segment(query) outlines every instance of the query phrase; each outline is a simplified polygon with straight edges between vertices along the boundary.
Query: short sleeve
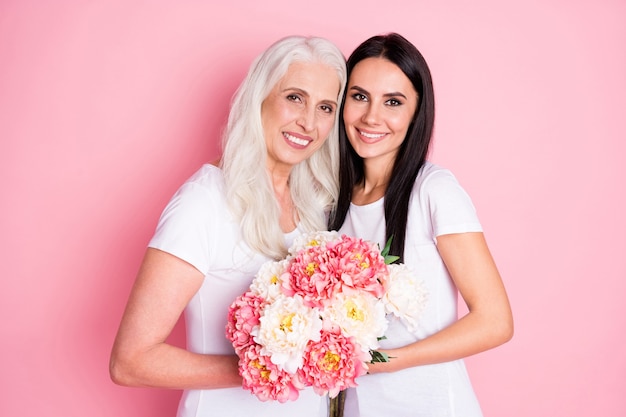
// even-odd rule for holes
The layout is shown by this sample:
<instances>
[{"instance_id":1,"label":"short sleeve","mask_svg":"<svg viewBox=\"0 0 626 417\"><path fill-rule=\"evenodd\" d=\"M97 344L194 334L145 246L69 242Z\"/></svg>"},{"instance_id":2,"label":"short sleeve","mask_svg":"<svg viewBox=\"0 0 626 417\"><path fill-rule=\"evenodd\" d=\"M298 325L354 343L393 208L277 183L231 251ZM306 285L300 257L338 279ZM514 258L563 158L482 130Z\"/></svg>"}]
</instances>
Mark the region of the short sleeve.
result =
<instances>
[{"instance_id":1,"label":"short sleeve","mask_svg":"<svg viewBox=\"0 0 626 417\"><path fill-rule=\"evenodd\" d=\"M216 233L217 229L214 224L215 199L219 199L219 193L208 184L196 181L192 178L182 185L169 202L159 220L155 233L148 246L167 252L187 262L206 275L211 265L211 244L210 240L211 230Z\"/></svg>"},{"instance_id":2,"label":"short sleeve","mask_svg":"<svg viewBox=\"0 0 626 417\"><path fill-rule=\"evenodd\" d=\"M481 232L482 228L474 206L469 195L461 186L455 177L448 169L432 169L425 175L420 188L421 201L426 205L425 210L429 214L434 237L446 234L472 232Z\"/></svg>"}]
</instances>

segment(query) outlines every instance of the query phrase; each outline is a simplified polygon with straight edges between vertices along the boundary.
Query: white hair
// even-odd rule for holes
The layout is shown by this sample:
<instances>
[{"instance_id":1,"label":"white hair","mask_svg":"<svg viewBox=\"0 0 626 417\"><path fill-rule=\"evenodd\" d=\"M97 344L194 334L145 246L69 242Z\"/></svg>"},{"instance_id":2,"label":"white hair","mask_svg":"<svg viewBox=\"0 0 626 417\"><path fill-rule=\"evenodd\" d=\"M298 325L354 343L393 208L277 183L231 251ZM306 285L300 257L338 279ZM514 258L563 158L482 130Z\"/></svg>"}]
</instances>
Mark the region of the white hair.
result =
<instances>
[{"instance_id":1,"label":"white hair","mask_svg":"<svg viewBox=\"0 0 626 417\"><path fill-rule=\"evenodd\" d=\"M347 78L346 74L345 57L335 45L326 39L315 37L292 36L280 40L273 44L254 61L246 77L234 96L223 141L223 153L221 164L224 173L227 201L234 216L240 222L243 238L251 248L274 259L280 259L286 255L284 236L279 224L280 210L266 166L267 151L261 116L261 105L273 88L286 73L290 65L295 62L323 63L336 70L340 88L334 126L327 140L312 156L293 167L289 179L290 193L300 219L300 227L307 232L326 229L326 214L333 208L338 196L338 124L339 110Z\"/></svg>"}]
</instances>

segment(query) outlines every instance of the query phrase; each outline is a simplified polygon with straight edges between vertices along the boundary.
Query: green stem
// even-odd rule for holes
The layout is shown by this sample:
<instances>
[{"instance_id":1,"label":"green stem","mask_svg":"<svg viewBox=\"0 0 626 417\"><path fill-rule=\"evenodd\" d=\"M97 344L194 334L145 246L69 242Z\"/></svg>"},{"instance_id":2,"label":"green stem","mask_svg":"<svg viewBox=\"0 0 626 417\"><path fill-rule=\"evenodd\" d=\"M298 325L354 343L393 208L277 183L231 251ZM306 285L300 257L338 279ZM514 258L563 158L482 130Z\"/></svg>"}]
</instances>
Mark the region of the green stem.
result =
<instances>
[{"instance_id":1,"label":"green stem","mask_svg":"<svg viewBox=\"0 0 626 417\"><path fill-rule=\"evenodd\" d=\"M334 398L330 398L329 403L329 417L343 417L344 408L345 400L345 395L346 395L345 391L340 391L338 395Z\"/></svg>"}]
</instances>

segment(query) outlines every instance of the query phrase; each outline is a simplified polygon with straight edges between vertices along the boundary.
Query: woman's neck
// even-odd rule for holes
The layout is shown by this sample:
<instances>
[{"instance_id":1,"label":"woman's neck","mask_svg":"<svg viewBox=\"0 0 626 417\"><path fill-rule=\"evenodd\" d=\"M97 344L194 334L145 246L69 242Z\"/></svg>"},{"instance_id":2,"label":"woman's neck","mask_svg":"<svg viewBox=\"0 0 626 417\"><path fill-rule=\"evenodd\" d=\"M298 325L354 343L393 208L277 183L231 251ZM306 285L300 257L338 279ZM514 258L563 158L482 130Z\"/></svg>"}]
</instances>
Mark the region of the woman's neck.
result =
<instances>
[{"instance_id":1,"label":"woman's neck","mask_svg":"<svg viewBox=\"0 0 626 417\"><path fill-rule=\"evenodd\" d=\"M389 162L366 159L364 162L364 179L354 187L352 195L352 203L358 205L364 205L372 203L384 197L391 175L393 164Z\"/></svg>"},{"instance_id":2,"label":"woman's neck","mask_svg":"<svg viewBox=\"0 0 626 417\"><path fill-rule=\"evenodd\" d=\"M297 210L291 196L289 181L289 173L284 171L279 171L275 170L269 173L272 183L275 197L279 205L280 211L280 216L279 223L282 231L287 233L292 231L296 228L298 220L298 215Z\"/></svg>"}]
</instances>

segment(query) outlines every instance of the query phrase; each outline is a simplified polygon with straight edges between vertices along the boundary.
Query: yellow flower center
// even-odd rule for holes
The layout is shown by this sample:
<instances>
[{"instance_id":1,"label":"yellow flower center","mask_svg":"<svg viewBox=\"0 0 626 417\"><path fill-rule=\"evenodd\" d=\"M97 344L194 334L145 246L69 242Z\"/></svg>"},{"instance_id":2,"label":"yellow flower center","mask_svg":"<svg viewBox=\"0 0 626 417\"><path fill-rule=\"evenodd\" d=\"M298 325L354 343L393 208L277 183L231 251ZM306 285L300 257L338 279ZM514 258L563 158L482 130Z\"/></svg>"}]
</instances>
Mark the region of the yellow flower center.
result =
<instances>
[{"instance_id":1,"label":"yellow flower center","mask_svg":"<svg viewBox=\"0 0 626 417\"><path fill-rule=\"evenodd\" d=\"M369 263L366 258L364 261L359 263L359 266L363 269L365 269L369 267ZM363 255L359 253L358 253L354 255L354 260L355 258L358 262L359 261L363 260Z\"/></svg>"},{"instance_id":2,"label":"yellow flower center","mask_svg":"<svg viewBox=\"0 0 626 417\"><path fill-rule=\"evenodd\" d=\"M358 308L358 306L352 301L350 300L346 302L345 306L347 311L347 315L350 319L354 320L363 321L364 319L364 312Z\"/></svg>"},{"instance_id":3,"label":"yellow flower center","mask_svg":"<svg viewBox=\"0 0 626 417\"><path fill-rule=\"evenodd\" d=\"M339 367L340 357L341 356L333 352L327 351L324 356L320 363L320 368L326 371L331 372L336 371Z\"/></svg>"},{"instance_id":4,"label":"yellow flower center","mask_svg":"<svg viewBox=\"0 0 626 417\"><path fill-rule=\"evenodd\" d=\"M275 284L274 285L278 283L278 277L275 275L273 275L270 280L271 284Z\"/></svg>"},{"instance_id":5,"label":"yellow flower center","mask_svg":"<svg viewBox=\"0 0 626 417\"><path fill-rule=\"evenodd\" d=\"M317 264L313 262L312 262L307 265L305 270L307 274L307 275L311 276L314 274L316 267L317 269Z\"/></svg>"},{"instance_id":6,"label":"yellow flower center","mask_svg":"<svg viewBox=\"0 0 626 417\"><path fill-rule=\"evenodd\" d=\"M319 246L319 242L315 239L311 239L313 240L309 241L308 246Z\"/></svg>"},{"instance_id":7,"label":"yellow flower center","mask_svg":"<svg viewBox=\"0 0 626 417\"><path fill-rule=\"evenodd\" d=\"M258 360L254 360L250 362L251 366L256 368L260 370L260 374L263 379L265 380L269 380L271 373L271 371L267 369L266 365L261 365L259 361Z\"/></svg>"},{"instance_id":8,"label":"yellow flower center","mask_svg":"<svg viewBox=\"0 0 626 417\"><path fill-rule=\"evenodd\" d=\"M291 332L292 330L292 320L295 314L294 312L283 317L281 321L280 327L279 327L281 331L286 332Z\"/></svg>"}]
</instances>

